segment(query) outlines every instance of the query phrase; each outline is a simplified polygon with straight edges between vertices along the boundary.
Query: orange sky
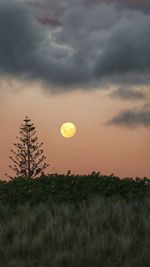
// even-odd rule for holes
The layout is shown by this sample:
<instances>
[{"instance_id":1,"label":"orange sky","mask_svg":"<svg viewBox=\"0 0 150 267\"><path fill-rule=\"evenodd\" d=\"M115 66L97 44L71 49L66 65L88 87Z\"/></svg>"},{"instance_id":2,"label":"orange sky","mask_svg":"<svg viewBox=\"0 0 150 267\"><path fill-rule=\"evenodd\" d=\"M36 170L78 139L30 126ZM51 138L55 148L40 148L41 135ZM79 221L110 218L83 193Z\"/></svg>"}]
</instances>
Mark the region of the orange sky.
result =
<instances>
[{"instance_id":1,"label":"orange sky","mask_svg":"<svg viewBox=\"0 0 150 267\"><path fill-rule=\"evenodd\" d=\"M74 173L89 173L93 171L99 171L105 174L109 174L113 173L119 176L124 177L149 176L150 171L149 158L150 153L149 138L149 129L143 128L129 129L106 125L106 123L114 115L123 108L127 108L130 103L117 101L108 97L108 91L97 90L90 92L77 91L66 94L53 95L41 90L39 84L29 83L23 84L20 82L10 80L9 85L16 90L6 90L6 84L1 81L0 120L1 121L0 144L1 151L0 156L0 179L6 179L4 172L10 173L8 166L9 162L10 149L12 149L21 124L26 114L31 118L37 129L37 135L40 141L44 142L44 150L47 157L47 162L50 166L45 173L58 172L66 173L69 169ZM60 135L60 125L66 121L74 122L77 129L77 133L72 139L66 139ZM23 87L25 89L20 91Z\"/></svg>"}]
</instances>

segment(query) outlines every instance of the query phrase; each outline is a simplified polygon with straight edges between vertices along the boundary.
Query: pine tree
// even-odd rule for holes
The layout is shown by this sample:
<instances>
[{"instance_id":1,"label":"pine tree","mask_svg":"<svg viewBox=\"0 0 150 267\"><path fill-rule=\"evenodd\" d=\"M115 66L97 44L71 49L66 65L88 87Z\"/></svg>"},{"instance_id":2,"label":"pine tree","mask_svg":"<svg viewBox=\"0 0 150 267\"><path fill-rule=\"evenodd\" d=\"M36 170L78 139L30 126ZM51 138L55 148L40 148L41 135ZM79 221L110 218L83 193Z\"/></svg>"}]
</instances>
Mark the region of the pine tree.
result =
<instances>
[{"instance_id":1,"label":"pine tree","mask_svg":"<svg viewBox=\"0 0 150 267\"><path fill-rule=\"evenodd\" d=\"M38 137L35 136L36 132L35 127L33 123L31 123L31 121L27 116L24 120L24 124L21 125L20 130L20 137L16 138L19 139L18 143L14 143L15 148L16 146L16 151L12 150L11 151L13 155L9 157L13 163L13 166L11 165L8 166L16 173L16 177L24 177L33 178L37 176L38 174L42 174L44 169L45 169L50 165L42 162L47 158L41 154L43 154L43 150L41 148L43 144L43 143L38 144ZM13 177L8 175L9 174L4 174L9 178L13 179Z\"/></svg>"}]
</instances>

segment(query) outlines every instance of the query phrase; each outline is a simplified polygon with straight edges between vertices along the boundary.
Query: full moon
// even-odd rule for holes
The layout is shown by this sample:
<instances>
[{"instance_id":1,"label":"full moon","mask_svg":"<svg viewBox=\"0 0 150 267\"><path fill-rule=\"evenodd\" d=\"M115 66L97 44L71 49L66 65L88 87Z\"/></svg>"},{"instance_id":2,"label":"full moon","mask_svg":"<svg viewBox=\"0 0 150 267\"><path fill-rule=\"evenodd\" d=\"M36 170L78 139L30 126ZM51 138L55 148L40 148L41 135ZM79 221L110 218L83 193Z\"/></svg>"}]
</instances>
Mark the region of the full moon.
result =
<instances>
[{"instance_id":1,"label":"full moon","mask_svg":"<svg viewBox=\"0 0 150 267\"><path fill-rule=\"evenodd\" d=\"M60 130L60 131L63 137L68 138L70 138L74 136L76 132L76 127L73 123L69 122L64 123L61 127Z\"/></svg>"}]
</instances>

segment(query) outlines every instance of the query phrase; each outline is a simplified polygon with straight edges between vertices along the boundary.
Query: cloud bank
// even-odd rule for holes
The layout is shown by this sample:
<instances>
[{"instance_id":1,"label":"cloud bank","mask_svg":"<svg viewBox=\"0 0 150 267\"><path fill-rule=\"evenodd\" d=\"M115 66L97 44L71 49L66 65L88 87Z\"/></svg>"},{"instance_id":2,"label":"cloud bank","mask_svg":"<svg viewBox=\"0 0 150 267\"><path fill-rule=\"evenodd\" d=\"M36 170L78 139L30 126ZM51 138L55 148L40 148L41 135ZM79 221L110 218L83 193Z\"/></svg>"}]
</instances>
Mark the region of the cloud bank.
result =
<instances>
[{"instance_id":1,"label":"cloud bank","mask_svg":"<svg viewBox=\"0 0 150 267\"><path fill-rule=\"evenodd\" d=\"M86 88L90 84L96 85L112 83L128 84L149 84L150 64L150 15L136 9L124 7L120 9L117 4L106 4L101 1L86 1L54 1L47 0L42 2L43 6L38 8L35 6L40 2L32 1L32 6L24 2L8 0L0 0L0 75L6 75L14 76L26 79L39 80L48 84L58 85L63 88L81 86ZM48 4L49 8L46 8Z\"/></svg>"},{"instance_id":2,"label":"cloud bank","mask_svg":"<svg viewBox=\"0 0 150 267\"><path fill-rule=\"evenodd\" d=\"M121 87L117 89L110 94L110 96L114 98L118 98L124 100L132 100L130 101L145 100L146 98L146 93L142 92L143 91L130 87L132 88L125 87Z\"/></svg>"},{"instance_id":3,"label":"cloud bank","mask_svg":"<svg viewBox=\"0 0 150 267\"><path fill-rule=\"evenodd\" d=\"M133 128L140 126L145 127L150 127L150 107L148 106L149 107L144 107L139 109L135 108L136 109L131 109L123 111L112 119L109 123L110 124L126 127Z\"/></svg>"}]
</instances>

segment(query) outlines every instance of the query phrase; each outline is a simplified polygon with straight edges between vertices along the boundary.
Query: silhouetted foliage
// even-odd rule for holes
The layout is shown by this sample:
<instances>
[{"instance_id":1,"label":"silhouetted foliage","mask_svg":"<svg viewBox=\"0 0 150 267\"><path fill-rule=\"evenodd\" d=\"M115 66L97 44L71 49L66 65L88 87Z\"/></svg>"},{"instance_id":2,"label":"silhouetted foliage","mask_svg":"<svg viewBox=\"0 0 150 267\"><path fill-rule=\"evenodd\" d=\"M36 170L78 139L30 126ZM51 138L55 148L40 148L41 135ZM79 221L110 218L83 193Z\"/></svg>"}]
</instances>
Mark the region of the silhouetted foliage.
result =
<instances>
[{"instance_id":1,"label":"silhouetted foliage","mask_svg":"<svg viewBox=\"0 0 150 267\"><path fill-rule=\"evenodd\" d=\"M24 124L21 125L20 130L20 137L16 138L19 139L18 143L14 143L15 148L16 147L17 151L11 150L11 151L13 155L9 157L13 163L13 166L11 165L8 166L14 171L15 171L17 177L24 177L33 178L37 176L38 174L42 173L44 169L45 169L50 165L42 162L47 158L41 154L43 154L43 150L41 148L43 144L43 143L38 144L38 137L35 136L36 132L35 127L33 123L31 123L31 121L27 116L24 120ZM12 179L13 179L13 177L6 174L6 176Z\"/></svg>"},{"instance_id":2,"label":"silhouetted foliage","mask_svg":"<svg viewBox=\"0 0 150 267\"><path fill-rule=\"evenodd\" d=\"M130 200L135 199L142 199L146 197L150 198L150 180L147 178L138 178L134 179L130 178L121 179L112 175L108 176L93 172L91 175L74 175L70 173L66 175L64 174L57 174L42 175L34 179L27 178L23 177L17 177L12 180L6 181L0 181L0 203L6 203L11 205L15 205L23 203L28 202L32 205L42 202L46 202L51 203L56 201L60 203L63 202L78 203L82 201L87 201L92 198L98 196L103 196L107 198L122 198Z\"/></svg>"}]
</instances>

